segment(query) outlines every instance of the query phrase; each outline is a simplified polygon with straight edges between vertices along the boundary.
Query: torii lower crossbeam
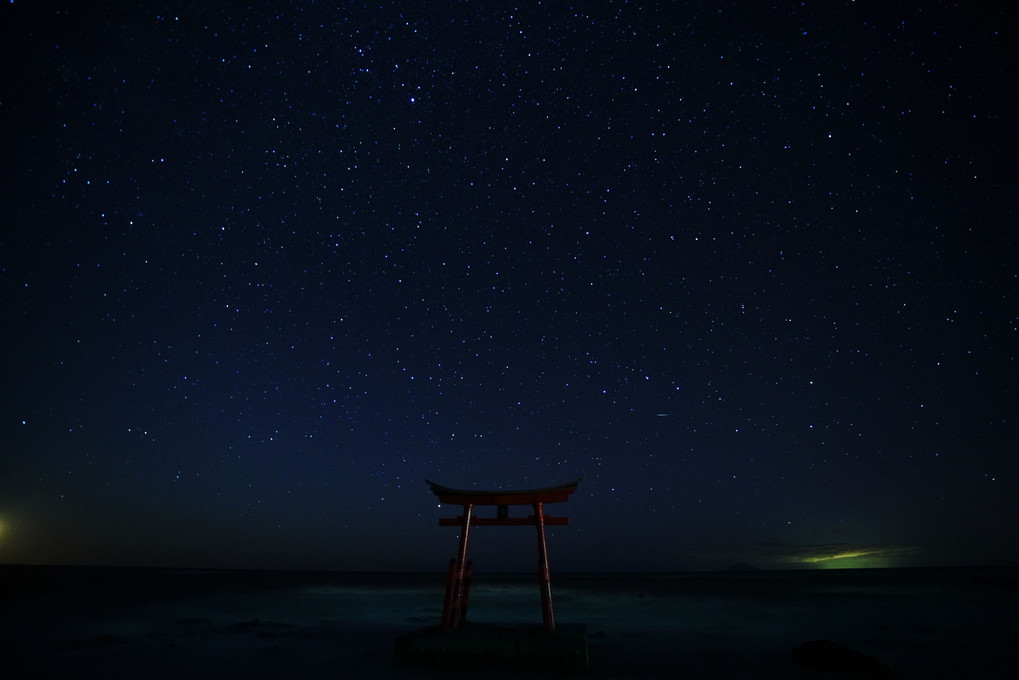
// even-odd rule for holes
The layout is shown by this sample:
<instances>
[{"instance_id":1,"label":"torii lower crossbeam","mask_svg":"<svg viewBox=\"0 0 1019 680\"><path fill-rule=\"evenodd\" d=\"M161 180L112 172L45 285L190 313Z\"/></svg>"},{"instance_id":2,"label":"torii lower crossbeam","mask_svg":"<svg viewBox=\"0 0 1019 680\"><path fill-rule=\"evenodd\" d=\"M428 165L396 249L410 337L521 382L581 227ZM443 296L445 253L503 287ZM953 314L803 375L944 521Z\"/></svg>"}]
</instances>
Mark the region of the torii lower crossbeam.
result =
<instances>
[{"instance_id":1,"label":"torii lower crossbeam","mask_svg":"<svg viewBox=\"0 0 1019 680\"><path fill-rule=\"evenodd\" d=\"M433 492L442 504L455 504L463 506L463 514L455 518L442 518L439 522L441 526L459 526L461 530L457 557L451 564L447 580L442 622L443 628L455 628L465 620L469 591L469 564L467 560L467 549L471 526L536 526L538 546L538 570L544 628L549 632L555 632L555 620L552 602L545 527L569 524L568 517L549 517L544 514L544 505L548 503L565 502L577 488L581 478L567 484L540 489L505 491L485 491L452 489L427 481ZM509 517L509 505L531 505L534 514L527 517ZM474 517L474 508L482 505L497 506L497 517Z\"/></svg>"}]
</instances>

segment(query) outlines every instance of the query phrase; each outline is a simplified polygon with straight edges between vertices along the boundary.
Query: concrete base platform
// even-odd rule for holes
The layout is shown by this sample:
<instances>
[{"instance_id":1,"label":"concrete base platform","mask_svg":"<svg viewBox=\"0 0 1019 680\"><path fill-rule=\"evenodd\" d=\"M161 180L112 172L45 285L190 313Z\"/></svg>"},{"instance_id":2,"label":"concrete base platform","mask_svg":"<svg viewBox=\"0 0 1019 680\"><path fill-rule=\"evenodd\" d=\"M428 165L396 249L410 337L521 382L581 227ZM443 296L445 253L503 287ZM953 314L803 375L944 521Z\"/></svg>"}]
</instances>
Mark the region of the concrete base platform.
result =
<instances>
[{"instance_id":1,"label":"concrete base platform","mask_svg":"<svg viewBox=\"0 0 1019 680\"><path fill-rule=\"evenodd\" d=\"M455 629L447 629L435 626L408 633L396 639L394 652L398 661L411 664L455 668L534 670L574 672L585 672L588 668L586 629L582 624L559 624L555 633L548 633L540 626L466 623Z\"/></svg>"}]
</instances>

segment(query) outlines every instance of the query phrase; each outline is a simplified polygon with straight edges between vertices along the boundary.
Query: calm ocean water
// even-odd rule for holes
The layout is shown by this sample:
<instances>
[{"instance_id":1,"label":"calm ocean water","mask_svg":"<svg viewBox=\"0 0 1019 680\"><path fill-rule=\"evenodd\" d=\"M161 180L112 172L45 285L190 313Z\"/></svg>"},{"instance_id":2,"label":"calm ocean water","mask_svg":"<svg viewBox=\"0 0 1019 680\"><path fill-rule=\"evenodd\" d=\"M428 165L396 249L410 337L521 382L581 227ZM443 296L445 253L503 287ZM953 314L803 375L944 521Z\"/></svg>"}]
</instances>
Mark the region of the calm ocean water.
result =
<instances>
[{"instance_id":1,"label":"calm ocean water","mask_svg":"<svg viewBox=\"0 0 1019 680\"><path fill-rule=\"evenodd\" d=\"M372 574L0 566L0 677L315 677L438 678L450 674L396 665L391 657L394 637L439 622L444 584L443 574ZM829 678L828 673L794 666L789 659L792 649L806 640L830 639L886 661L904 678L1010 677L1019 659L1013 647L1019 627L1019 569L991 568L656 574L553 574L553 595L558 621L586 624L592 678L669 677L702 678ZM471 586L470 621L541 623L540 604L534 576L479 573ZM493 668L492 677L516 677Z\"/></svg>"}]
</instances>

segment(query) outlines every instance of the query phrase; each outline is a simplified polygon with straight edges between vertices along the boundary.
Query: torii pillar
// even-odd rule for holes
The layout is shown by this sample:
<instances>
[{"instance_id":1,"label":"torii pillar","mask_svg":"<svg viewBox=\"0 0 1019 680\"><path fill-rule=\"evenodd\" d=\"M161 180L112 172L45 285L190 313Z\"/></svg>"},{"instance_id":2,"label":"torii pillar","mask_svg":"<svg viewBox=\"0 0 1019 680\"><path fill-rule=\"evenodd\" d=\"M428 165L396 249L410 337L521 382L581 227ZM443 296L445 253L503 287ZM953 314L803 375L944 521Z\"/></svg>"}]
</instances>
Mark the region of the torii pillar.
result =
<instances>
[{"instance_id":1,"label":"torii pillar","mask_svg":"<svg viewBox=\"0 0 1019 680\"><path fill-rule=\"evenodd\" d=\"M427 481L440 503L462 505L463 514L455 518L440 518L439 526L459 526L461 530L457 558L450 561L441 628L456 628L465 620L469 593L470 565L467 560L467 551L470 528L474 526L536 526L538 547L538 571L544 629L548 632L554 632L556 628L551 592L545 526L568 525L569 517L552 517L544 515L544 505L550 503L565 502L576 489L582 477L572 482L558 486L539 489L504 491L487 491L452 489ZM527 517L509 517L509 505L530 505L534 513ZM474 517L474 506L491 505L497 506L497 517Z\"/></svg>"}]
</instances>

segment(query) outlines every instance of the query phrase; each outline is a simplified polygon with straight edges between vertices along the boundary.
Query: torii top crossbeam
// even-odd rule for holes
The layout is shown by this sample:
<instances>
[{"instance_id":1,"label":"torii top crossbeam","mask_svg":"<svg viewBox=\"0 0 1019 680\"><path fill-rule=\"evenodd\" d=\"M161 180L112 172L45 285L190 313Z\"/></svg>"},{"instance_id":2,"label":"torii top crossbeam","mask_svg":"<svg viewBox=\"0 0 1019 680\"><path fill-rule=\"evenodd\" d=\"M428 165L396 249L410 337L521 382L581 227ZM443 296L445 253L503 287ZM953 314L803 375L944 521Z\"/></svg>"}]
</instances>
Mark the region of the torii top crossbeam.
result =
<instances>
[{"instance_id":1,"label":"torii top crossbeam","mask_svg":"<svg viewBox=\"0 0 1019 680\"><path fill-rule=\"evenodd\" d=\"M448 628L456 628L466 615L468 581L467 570L467 542L471 525L502 526L534 525L537 531L539 559L539 583L541 590L542 610L545 629L551 633L556 629L552 605L545 530L546 525L568 525L568 517L549 517L544 514L543 504L565 502L576 489L582 478L570 482L557 486L523 490L486 490L454 489L425 480L441 503L463 506L463 514L456 518L440 518L440 526L460 526L461 530L458 558L453 561L448 579L442 625ZM497 517L473 518L474 505L498 505ZM508 517L508 505L531 505L535 513L529 517Z\"/></svg>"},{"instance_id":2,"label":"torii top crossbeam","mask_svg":"<svg viewBox=\"0 0 1019 680\"><path fill-rule=\"evenodd\" d=\"M575 492L582 478L561 485L537 489L521 490L488 490L454 489L426 480L433 492L439 499L440 503L451 504L498 505L532 505L536 503L551 503L567 501L569 495Z\"/></svg>"}]
</instances>

